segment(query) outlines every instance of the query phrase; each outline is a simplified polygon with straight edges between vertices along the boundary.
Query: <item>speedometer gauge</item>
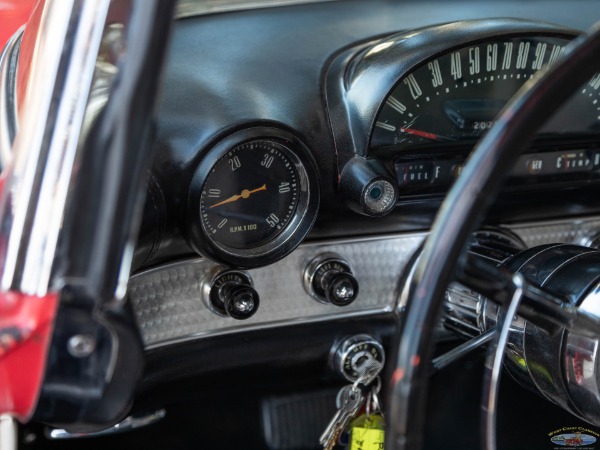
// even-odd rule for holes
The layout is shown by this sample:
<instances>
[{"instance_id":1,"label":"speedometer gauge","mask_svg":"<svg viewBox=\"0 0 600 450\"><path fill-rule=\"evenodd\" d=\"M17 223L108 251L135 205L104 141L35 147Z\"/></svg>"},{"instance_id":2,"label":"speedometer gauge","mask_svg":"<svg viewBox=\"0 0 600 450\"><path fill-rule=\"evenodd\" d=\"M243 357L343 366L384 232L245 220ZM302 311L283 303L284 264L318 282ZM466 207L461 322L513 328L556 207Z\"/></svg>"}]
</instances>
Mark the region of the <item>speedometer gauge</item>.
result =
<instances>
[{"instance_id":1,"label":"speedometer gauge","mask_svg":"<svg viewBox=\"0 0 600 450\"><path fill-rule=\"evenodd\" d=\"M332 62L326 76L326 94L340 175L339 188L349 208L360 213L371 215L356 199L375 176L385 179L398 189L397 205L427 204L430 198L441 198L461 174L466 160L477 141L495 125L496 117L520 89L547 67L557 64L568 45L577 35L579 31L550 24L513 19L488 19L447 23L393 34L343 51ZM538 189L557 189L600 180L600 74L596 74L575 93L539 132L531 143L522 142L522 155L510 174L509 190L519 192L534 186Z\"/></svg>"},{"instance_id":2,"label":"speedometer gauge","mask_svg":"<svg viewBox=\"0 0 600 450\"><path fill-rule=\"evenodd\" d=\"M568 41L560 38L546 37L500 38L451 50L424 63L408 74L399 82L385 101L377 117L371 141L371 147L453 142L479 138L483 133L494 125L494 118L521 86L543 68L552 65L559 57ZM597 131L600 113L599 94L600 80L591 81L563 110L569 113L560 113L543 129L542 133L560 133Z\"/></svg>"},{"instance_id":3,"label":"speedometer gauge","mask_svg":"<svg viewBox=\"0 0 600 450\"><path fill-rule=\"evenodd\" d=\"M276 128L266 127L256 127L234 133L209 150L198 166L191 185L188 206L188 239L193 248L202 254L218 262L240 268L258 267L276 261L289 253L303 240L315 220L319 201L319 187L315 166L307 148L292 134Z\"/></svg>"}]
</instances>

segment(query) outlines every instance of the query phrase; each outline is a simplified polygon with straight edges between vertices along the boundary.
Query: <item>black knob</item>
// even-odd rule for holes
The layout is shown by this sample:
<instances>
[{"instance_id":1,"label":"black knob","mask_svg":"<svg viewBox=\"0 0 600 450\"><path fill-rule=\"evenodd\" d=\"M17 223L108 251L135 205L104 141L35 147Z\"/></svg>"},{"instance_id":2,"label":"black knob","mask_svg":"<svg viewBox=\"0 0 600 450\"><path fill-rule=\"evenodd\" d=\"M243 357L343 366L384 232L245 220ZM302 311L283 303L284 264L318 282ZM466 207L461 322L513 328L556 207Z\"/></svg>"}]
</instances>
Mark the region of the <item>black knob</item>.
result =
<instances>
[{"instance_id":1,"label":"black knob","mask_svg":"<svg viewBox=\"0 0 600 450\"><path fill-rule=\"evenodd\" d=\"M231 318L238 320L245 320L255 314L258 309L259 303L259 296L256 290L247 285L228 283L221 290L221 296L225 311Z\"/></svg>"},{"instance_id":2,"label":"black knob","mask_svg":"<svg viewBox=\"0 0 600 450\"><path fill-rule=\"evenodd\" d=\"M325 303L330 303L337 306L346 306L350 304L357 298L359 290L359 285L348 263L336 254L323 254L314 259L306 268L304 276L305 288L307 292L319 301Z\"/></svg>"},{"instance_id":3,"label":"black knob","mask_svg":"<svg viewBox=\"0 0 600 450\"><path fill-rule=\"evenodd\" d=\"M326 274L321 281L326 299L331 303L337 306L346 306L353 302L357 298L359 287L357 281L351 273L347 272L330 271L331 273Z\"/></svg>"},{"instance_id":4,"label":"black knob","mask_svg":"<svg viewBox=\"0 0 600 450\"><path fill-rule=\"evenodd\" d=\"M252 286L252 281L249 275L244 272L238 271L226 271L220 273L215 277L210 285L209 301L211 307L217 314L230 317L237 320L244 320L249 318L255 314L258 309L260 302L259 294Z\"/></svg>"}]
</instances>

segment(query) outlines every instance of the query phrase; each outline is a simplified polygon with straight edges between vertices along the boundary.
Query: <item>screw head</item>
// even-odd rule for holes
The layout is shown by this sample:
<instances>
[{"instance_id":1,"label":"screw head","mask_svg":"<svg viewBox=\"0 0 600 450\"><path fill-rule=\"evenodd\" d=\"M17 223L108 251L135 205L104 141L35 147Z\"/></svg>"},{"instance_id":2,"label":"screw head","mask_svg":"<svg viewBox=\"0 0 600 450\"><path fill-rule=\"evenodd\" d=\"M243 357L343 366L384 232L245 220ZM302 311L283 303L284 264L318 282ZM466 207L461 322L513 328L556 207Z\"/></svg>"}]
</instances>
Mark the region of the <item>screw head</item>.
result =
<instances>
[{"instance_id":1,"label":"screw head","mask_svg":"<svg viewBox=\"0 0 600 450\"><path fill-rule=\"evenodd\" d=\"M79 334L71 337L67 344L67 348L69 352L73 357L78 358L82 358L87 357L92 354L95 349L96 345L96 338L89 334Z\"/></svg>"}]
</instances>

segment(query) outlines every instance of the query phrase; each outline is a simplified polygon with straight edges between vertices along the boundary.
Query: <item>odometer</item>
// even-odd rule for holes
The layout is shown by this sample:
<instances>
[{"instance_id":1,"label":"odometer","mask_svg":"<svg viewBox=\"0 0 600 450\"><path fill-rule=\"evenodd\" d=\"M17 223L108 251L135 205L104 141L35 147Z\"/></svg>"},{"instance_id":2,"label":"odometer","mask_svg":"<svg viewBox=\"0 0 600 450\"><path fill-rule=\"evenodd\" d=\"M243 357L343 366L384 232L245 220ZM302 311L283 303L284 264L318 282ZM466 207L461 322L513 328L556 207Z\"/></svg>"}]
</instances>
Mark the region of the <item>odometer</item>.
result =
<instances>
[{"instance_id":1,"label":"odometer","mask_svg":"<svg viewBox=\"0 0 600 450\"><path fill-rule=\"evenodd\" d=\"M544 67L552 65L559 57L568 41L562 38L544 37L518 37L482 42L451 50L424 63L403 77L386 99L377 117L371 141L371 147L396 146L441 142L449 142L476 139L494 125L494 119L500 110L524 83ZM594 79L560 111L541 133L591 132L598 127L600 111L599 96L600 81Z\"/></svg>"}]
</instances>

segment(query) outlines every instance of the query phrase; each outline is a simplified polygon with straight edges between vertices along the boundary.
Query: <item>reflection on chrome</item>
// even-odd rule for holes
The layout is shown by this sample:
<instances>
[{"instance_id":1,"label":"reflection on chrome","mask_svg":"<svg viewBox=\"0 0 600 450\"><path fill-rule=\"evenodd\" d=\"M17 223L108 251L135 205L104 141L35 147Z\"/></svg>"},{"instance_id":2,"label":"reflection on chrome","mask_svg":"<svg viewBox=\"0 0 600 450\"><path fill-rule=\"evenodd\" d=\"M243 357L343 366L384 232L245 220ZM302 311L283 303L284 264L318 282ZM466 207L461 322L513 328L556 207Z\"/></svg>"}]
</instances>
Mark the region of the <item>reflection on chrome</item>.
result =
<instances>
[{"instance_id":1,"label":"reflection on chrome","mask_svg":"<svg viewBox=\"0 0 600 450\"><path fill-rule=\"evenodd\" d=\"M120 433L127 432L151 425L163 419L166 415L166 409L160 409L148 414L140 414L129 416L119 423L109 428L100 431L88 433L75 433L69 432L63 429L48 429L46 433L47 438L53 440L57 440L94 437L112 435Z\"/></svg>"},{"instance_id":2,"label":"reflection on chrome","mask_svg":"<svg viewBox=\"0 0 600 450\"><path fill-rule=\"evenodd\" d=\"M182 18L214 13L220 12L273 7L290 5L308 3L315 3L333 1L337 0L207 0L182 0L178 2L176 13L176 18Z\"/></svg>"},{"instance_id":3,"label":"reflection on chrome","mask_svg":"<svg viewBox=\"0 0 600 450\"><path fill-rule=\"evenodd\" d=\"M10 159L12 144L17 130L16 77L17 61L19 53L20 45L24 30L24 26L13 35L0 55L0 168L5 167Z\"/></svg>"}]
</instances>

